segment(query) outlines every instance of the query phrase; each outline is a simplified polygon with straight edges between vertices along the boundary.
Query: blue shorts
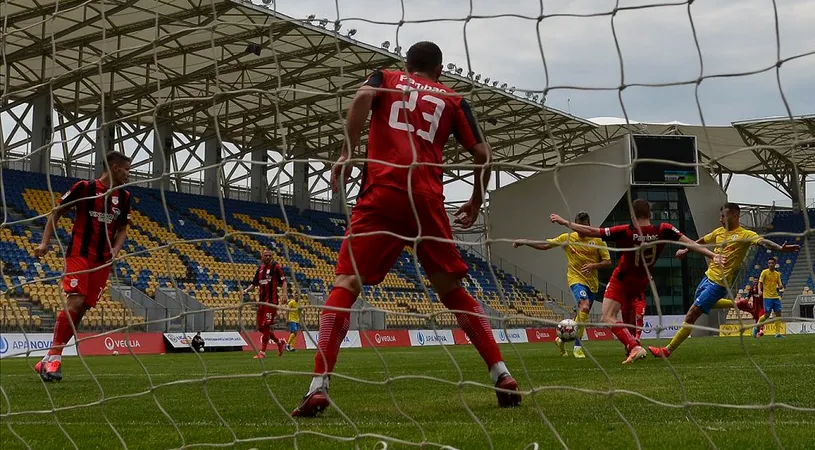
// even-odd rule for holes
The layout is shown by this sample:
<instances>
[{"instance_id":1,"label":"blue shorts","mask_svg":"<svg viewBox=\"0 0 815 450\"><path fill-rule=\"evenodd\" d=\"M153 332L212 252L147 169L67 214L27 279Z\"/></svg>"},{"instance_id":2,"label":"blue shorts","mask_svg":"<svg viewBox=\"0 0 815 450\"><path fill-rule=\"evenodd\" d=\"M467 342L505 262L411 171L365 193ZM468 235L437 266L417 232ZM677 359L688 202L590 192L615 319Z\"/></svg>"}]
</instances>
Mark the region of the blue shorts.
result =
<instances>
[{"instance_id":1,"label":"blue shorts","mask_svg":"<svg viewBox=\"0 0 815 450\"><path fill-rule=\"evenodd\" d=\"M780 314L782 311L781 301L780 298L764 298L764 307L765 313L774 312Z\"/></svg>"},{"instance_id":2,"label":"blue shorts","mask_svg":"<svg viewBox=\"0 0 815 450\"><path fill-rule=\"evenodd\" d=\"M586 285L577 283L570 286L572 292L576 302L575 306L575 310L577 310L577 307L580 301L585 300L589 301L589 309L592 306L596 296Z\"/></svg>"},{"instance_id":3,"label":"blue shorts","mask_svg":"<svg viewBox=\"0 0 815 450\"><path fill-rule=\"evenodd\" d=\"M295 322L288 322L288 329L290 333L297 333L300 329L299 323Z\"/></svg>"},{"instance_id":4,"label":"blue shorts","mask_svg":"<svg viewBox=\"0 0 815 450\"><path fill-rule=\"evenodd\" d=\"M694 305L701 308L706 314L710 314L710 309L721 299L725 298L728 294L727 288L711 281L705 276L699 284L695 293L695 298Z\"/></svg>"}]
</instances>

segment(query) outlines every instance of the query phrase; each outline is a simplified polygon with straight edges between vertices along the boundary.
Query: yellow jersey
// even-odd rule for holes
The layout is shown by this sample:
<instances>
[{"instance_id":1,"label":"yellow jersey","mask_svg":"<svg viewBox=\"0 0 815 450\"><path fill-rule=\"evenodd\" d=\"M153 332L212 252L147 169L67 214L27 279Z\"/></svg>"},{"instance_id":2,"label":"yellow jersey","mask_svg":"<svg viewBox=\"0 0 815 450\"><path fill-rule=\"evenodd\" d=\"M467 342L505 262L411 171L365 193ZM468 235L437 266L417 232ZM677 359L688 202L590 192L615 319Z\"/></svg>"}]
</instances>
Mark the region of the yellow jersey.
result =
<instances>
[{"instance_id":1,"label":"yellow jersey","mask_svg":"<svg viewBox=\"0 0 815 450\"><path fill-rule=\"evenodd\" d=\"M715 244L714 253L725 255L726 261L724 265L717 264L713 261L710 262L709 267L705 274L709 280L722 286L733 286L736 276L750 246L757 244L762 238L756 233L741 227L728 231L723 226L704 236L704 244Z\"/></svg>"},{"instance_id":2,"label":"yellow jersey","mask_svg":"<svg viewBox=\"0 0 815 450\"><path fill-rule=\"evenodd\" d=\"M299 304L296 299L290 299L287 304L289 310L288 315L288 322L299 323L300 319L299 316L299 312L298 308Z\"/></svg>"},{"instance_id":3,"label":"yellow jersey","mask_svg":"<svg viewBox=\"0 0 815 450\"><path fill-rule=\"evenodd\" d=\"M596 263L611 259L605 242L599 238L591 238L581 237L575 232L571 233L564 233L553 239L546 240L548 243L562 245L566 255L568 269L567 270L567 281L570 286L576 284L582 284L588 287L591 291L595 293L599 291L598 271L594 270L589 273L585 274L580 270L585 264Z\"/></svg>"},{"instance_id":4,"label":"yellow jersey","mask_svg":"<svg viewBox=\"0 0 815 450\"><path fill-rule=\"evenodd\" d=\"M760 275L759 281L763 284L763 298L768 299L776 299L780 298L778 291L778 289L781 285L781 274L776 270L770 270L769 268L763 270Z\"/></svg>"}]
</instances>

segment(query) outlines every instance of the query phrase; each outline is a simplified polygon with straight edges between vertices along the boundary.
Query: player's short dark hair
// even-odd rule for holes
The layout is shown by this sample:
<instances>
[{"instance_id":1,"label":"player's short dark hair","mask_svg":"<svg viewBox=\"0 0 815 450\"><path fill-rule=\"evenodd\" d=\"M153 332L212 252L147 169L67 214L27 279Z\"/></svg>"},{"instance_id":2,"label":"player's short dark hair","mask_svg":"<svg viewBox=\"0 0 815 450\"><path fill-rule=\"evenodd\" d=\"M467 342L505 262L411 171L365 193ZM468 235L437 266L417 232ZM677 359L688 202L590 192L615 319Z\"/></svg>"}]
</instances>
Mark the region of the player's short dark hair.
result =
<instances>
[{"instance_id":1,"label":"player's short dark hair","mask_svg":"<svg viewBox=\"0 0 815 450\"><path fill-rule=\"evenodd\" d=\"M574 222L580 224L590 225L590 217L588 213L584 211L581 211L576 214Z\"/></svg>"},{"instance_id":2,"label":"player's short dark hair","mask_svg":"<svg viewBox=\"0 0 815 450\"><path fill-rule=\"evenodd\" d=\"M768 264L771 261L775 262L777 261L775 257L771 257L769 258L768 259Z\"/></svg>"},{"instance_id":3,"label":"player's short dark hair","mask_svg":"<svg viewBox=\"0 0 815 450\"><path fill-rule=\"evenodd\" d=\"M640 219L649 219L651 216L651 207L648 201L644 199L637 199L632 202L632 208L635 218Z\"/></svg>"},{"instance_id":4,"label":"player's short dark hair","mask_svg":"<svg viewBox=\"0 0 815 450\"><path fill-rule=\"evenodd\" d=\"M106 161L108 166L112 166L112 165L116 164L131 163L131 158L127 156L123 153L118 151L111 151L106 154Z\"/></svg>"},{"instance_id":5,"label":"player's short dark hair","mask_svg":"<svg viewBox=\"0 0 815 450\"><path fill-rule=\"evenodd\" d=\"M440 48L435 43L428 41L422 41L413 44L407 52L406 57L406 67L409 72L432 72L442 65L443 56Z\"/></svg>"},{"instance_id":6,"label":"player's short dark hair","mask_svg":"<svg viewBox=\"0 0 815 450\"><path fill-rule=\"evenodd\" d=\"M724 204L723 209L726 209L733 213L737 215L740 215L740 207L737 203L728 202Z\"/></svg>"}]
</instances>

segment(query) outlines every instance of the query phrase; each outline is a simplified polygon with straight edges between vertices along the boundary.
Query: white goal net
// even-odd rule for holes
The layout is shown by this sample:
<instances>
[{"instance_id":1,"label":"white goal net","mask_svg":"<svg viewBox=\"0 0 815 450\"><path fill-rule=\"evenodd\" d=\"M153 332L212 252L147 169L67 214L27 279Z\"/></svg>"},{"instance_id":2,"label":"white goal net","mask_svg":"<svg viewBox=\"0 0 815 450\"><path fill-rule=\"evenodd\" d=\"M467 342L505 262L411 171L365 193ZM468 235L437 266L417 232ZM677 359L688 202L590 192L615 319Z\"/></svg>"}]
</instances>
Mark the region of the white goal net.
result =
<instances>
[{"instance_id":1,"label":"white goal net","mask_svg":"<svg viewBox=\"0 0 815 450\"><path fill-rule=\"evenodd\" d=\"M663 446L808 448L815 422L811 348L815 283L807 192L815 134L815 44L811 38L815 6L810 0L718 2L575 1L571 2L395 1L88 0L7 1L0 2L0 191L3 209L0 236L0 448L22 448L459 448L655 448ZM458 134L445 145L441 168L452 239L468 271L461 284L480 307L457 316L446 308L419 260L432 236L414 233L381 283L364 287L344 325L325 325L345 336L318 335L342 245L346 230L369 168L367 123L350 162L350 181L333 194L330 172L350 134L348 111L360 86L375 70L405 70L406 50L419 40L436 42L444 54L440 81L469 103L473 124L491 149L490 166L477 166ZM65 261L78 212L68 212L56 221L47 256L36 253L50 215L74 183L106 174L105 155L116 150L130 158L130 220L123 249L109 264L110 277L62 352L62 381L37 376L35 366L51 349L60 312L70 303L62 286L75 287ZM664 244L660 258L646 269L649 280L641 305L621 311L619 326L603 321L604 295L625 250L609 242L610 262L568 271L568 265L601 252L602 242L559 238L583 212L600 232L631 223L636 199L647 200L654 224L666 223L729 259L720 273L721 303L708 303L686 342L677 337L710 272L704 255L674 256L684 246L661 239L636 252L637 265ZM496 378L478 357L484 346L471 330L487 325L524 399L518 409L496 407ZM313 382L315 356L330 359L333 344L341 348L331 379L330 408L314 419L290 416ZM455 224L453 215L473 194L475 166L490 174L481 211L471 228ZM284 279L286 294L269 318L274 342L264 344L262 302ZM554 345L563 319L578 319L581 340ZM742 229L714 232L735 210L724 202L740 204ZM92 211L85 239L115 221ZM574 298L586 290L597 299L583 317ZM100 202L114 217L121 197L106 191ZM630 367L619 364L639 345L647 356ZM624 323L637 343L625 349L616 333ZM283 277L265 265L249 291L266 251ZM206 351L191 352L191 338L200 331ZM407 95L400 111L413 110L421 93ZM401 234L401 228L373 233L387 240ZM96 241L100 250L115 244L113 234ZM740 254L728 241L756 243ZM409 212L420 217L411 183ZM550 213L566 218L566 227L551 222ZM413 161L410 172L434 165ZM432 143L434 130L417 132ZM355 276L361 263L350 253ZM670 358L652 355L669 348Z\"/></svg>"}]
</instances>

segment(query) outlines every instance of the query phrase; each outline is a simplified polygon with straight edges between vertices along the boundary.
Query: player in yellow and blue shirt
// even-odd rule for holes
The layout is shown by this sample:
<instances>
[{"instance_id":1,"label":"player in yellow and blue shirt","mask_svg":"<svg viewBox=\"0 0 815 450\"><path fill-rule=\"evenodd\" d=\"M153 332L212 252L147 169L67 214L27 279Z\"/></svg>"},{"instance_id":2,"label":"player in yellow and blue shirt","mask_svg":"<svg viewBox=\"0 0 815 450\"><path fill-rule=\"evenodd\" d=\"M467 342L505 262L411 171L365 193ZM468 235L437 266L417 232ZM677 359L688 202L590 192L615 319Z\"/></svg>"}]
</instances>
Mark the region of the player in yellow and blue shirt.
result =
<instances>
[{"instance_id":1,"label":"player in yellow and blue shirt","mask_svg":"<svg viewBox=\"0 0 815 450\"><path fill-rule=\"evenodd\" d=\"M780 317L782 312L781 301L779 290L783 290L783 286L780 273L776 269L776 260L772 256L768 261L768 268L762 271L759 278L759 295L763 295L764 309L765 313L759 317L758 323L763 323L766 318ZM762 326L759 325L753 328L753 337L759 337L763 335ZM783 338L778 327L776 335L777 338Z\"/></svg>"},{"instance_id":2,"label":"player in yellow and blue shirt","mask_svg":"<svg viewBox=\"0 0 815 450\"><path fill-rule=\"evenodd\" d=\"M295 350L296 336L300 329L299 320L300 322L299 311L299 304L296 298L293 297L287 302L288 314L287 321L290 334L287 340L286 350L291 352Z\"/></svg>"},{"instance_id":3,"label":"player in yellow and blue shirt","mask_svg":"<svg viewBox=\"0 0 815 450\"><path fill-rule=\"evenodd\" d=\"M799 250L800 246L796 245L779 244L763 238L753 231L742 228L740 224L740 207L734 203L727 203L722 207L720 219L722 226L698 240L698 244L715 244L715 253L724 257L722 264L711 261L703 279L697 288L694 302L687 314L682 327L673 338L667 347L649 347L649 351L656 357L669 357L691 333L691 327L703 313L708 315L711 309L720 309L733 308L737 304L728 298L728 288L734 285L735 278L750 246L759 245L777 252L794 252ZM677 257L683 258L687 252L687 248L677 251Z\"/></svg>"},{"instance_id":4,"label":"player in yellow and blue shirt","mask_svg":"<svg viewBox=\"0 0 815 450\"><path fill-rule=\"evenodd\" d=\"M598 269L611 266L611 259L605 242L599 238L582 237L575 232L561 234L553 239L548 239L546 243L535 243L525 240L519 240L512 243L515 248L525 245L540 250L547 250L558 247L563 247L567 261L567 280L576 302L575 310L577 314L576 320L579 324L577 338L574 342L574 357L579 358L585 358L580 339L585 329L584 323L588 322L590 309L599 291ZM579 212L575 219L575 223L590 226L590 218L587 212ZM556 343L562 356L569 356L563 344L558 337Z\"/></svg>"}]
</instances>

